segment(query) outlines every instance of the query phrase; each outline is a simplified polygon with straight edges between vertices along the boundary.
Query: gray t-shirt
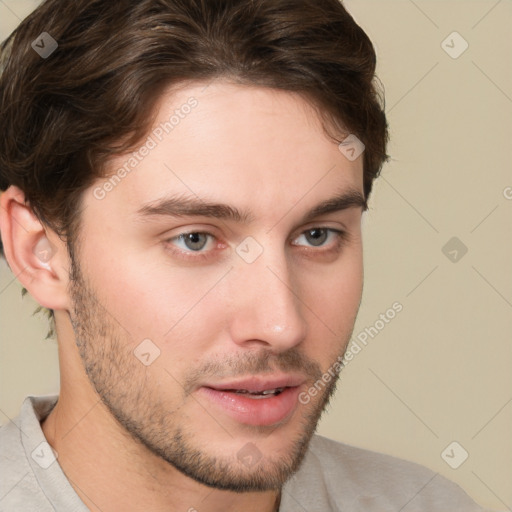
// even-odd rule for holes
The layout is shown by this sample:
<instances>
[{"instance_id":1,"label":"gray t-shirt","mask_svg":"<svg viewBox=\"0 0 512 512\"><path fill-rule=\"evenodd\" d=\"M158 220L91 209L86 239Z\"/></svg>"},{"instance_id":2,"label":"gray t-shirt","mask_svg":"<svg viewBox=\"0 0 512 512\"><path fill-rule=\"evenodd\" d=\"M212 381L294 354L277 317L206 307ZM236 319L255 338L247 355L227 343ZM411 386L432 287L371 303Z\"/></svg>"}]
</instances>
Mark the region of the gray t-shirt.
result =
<instances>
[{"instance_id":1,"label":"gray t-shirt","mask_svg":"<svg viewBox=\"0 0 512 512\"><path fill-rule=\"evenodd\" d=\"M482 512L484 509L475 504L458 486L439 475L419 465L381 454L343 444L316 435L312 438L308 452L299 470L283 487L280 512ZM18 417L0 429L0 512L88 512L87 508L71 486L44 436L40 423L51 411L57 400L57 396L30 396L25 399Z\"/></svg>"}]
</instances>

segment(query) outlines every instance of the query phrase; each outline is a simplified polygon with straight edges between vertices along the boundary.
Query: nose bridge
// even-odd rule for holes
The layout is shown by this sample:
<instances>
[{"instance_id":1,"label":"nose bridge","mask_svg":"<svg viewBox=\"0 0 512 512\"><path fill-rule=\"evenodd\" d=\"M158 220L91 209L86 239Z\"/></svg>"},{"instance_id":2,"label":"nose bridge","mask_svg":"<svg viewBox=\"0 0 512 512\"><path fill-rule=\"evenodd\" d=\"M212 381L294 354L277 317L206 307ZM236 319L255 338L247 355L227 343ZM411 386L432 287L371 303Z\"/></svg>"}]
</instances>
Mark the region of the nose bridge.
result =
<instances>
[{"instance_id":1,"label":"nose bridge","mask_svg":"<svg viewBox=\"0 0 512 512\"><path fill-rule=\"evenodd\" d=\"M241 258L236 269L236 284L233 300L235 312L232 319L231 330L232 339L238 343L250 343L259 342L271 345L277 350L286 350L301 342L306 334L307 328L303 313L303 306L300 300L300 291L298 283L287 260L284 249L268 244L253 263L248 263Z\"/></svg>"}]
</instances>

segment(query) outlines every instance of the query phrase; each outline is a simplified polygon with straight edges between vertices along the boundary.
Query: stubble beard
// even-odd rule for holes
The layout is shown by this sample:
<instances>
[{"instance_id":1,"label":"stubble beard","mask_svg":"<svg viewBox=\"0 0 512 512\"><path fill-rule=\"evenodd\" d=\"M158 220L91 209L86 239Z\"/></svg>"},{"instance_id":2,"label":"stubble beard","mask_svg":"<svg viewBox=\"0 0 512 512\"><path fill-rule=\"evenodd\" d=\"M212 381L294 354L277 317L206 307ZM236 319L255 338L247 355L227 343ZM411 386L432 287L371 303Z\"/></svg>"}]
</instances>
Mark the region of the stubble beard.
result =
<instances>
[{"instance_id":1,"label":"stubble beard","mask_svg":"<svg viewBox=\"0 0 512 512\"><path fill-rule=\"evenodd\" d=\"M155 376L138 361L131 350L131 337L98 301L97 296L85 280L77 263L72 257L70 292L73 303L73 311L70 315L80 356L91 384L110 413L133 440L187 476L200 483L213 488L239 492L279 490L299 468L304 459L311 439L322 415L334 394L339 375L335 376L325 387L321 396L309 409L303 404L299 427L293 440L282 440L290 443L290 448L285 456L276 457L265 453L255 466L245 467L236 457L236 437L233 441L233 454L218 455L209 453L198 444L193 425L183 424L179 403L173 411L171 406L163 401ZM279 365L270 365L268 356L245 361L237 371L246 375L256 368L261 370L274 368L303 371L305 364L313 382L321 378L319 364L307 361L295 352L273 360ZM275 435L279 432L278 428L269 431L267 435ZM169 377L169 386L177 383ZM214 421L208 414L205 421ZM261 431L254 437L261 440ZM158 374L160 378L164 378L165 372Z\"/></svg>"}]
</instances>

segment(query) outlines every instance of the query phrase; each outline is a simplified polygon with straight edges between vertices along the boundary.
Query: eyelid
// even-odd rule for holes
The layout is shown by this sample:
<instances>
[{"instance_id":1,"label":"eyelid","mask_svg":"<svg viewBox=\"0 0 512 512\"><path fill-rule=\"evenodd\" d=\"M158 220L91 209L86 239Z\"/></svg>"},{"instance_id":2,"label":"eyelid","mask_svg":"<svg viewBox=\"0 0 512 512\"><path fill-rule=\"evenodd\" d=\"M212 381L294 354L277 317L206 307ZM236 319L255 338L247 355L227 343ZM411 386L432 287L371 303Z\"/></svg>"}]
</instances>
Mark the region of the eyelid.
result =
<instances>
[{"instance_id":1,"label":"eyelid","mask_svg":"<svg viewBox=\"0 0 512 512\"><path fill-rule=\"evenodd\" d=\"M212 256L211 251L207 252L201 252L185 251L176 247L172 244L172 240L177 237L175 237L165 240L165 251L171 254L171 256L185 261L197 262L210 260Z\"/></svg>"},{"instance_id":2,"label":"eyelid","mask_svg":"<svg viewBox=\"0 0 512 512\"><path fill-rule=\"evenodd\" d=\"M309 227L300 231L297 235L293 237L293 239L297 238L312 231L318 230L322 230L335 233L343 233L344 229L327 226L320 225L316 225L312 227Z\"/></svg>"},{"instance_id":3,"label":"eyelid","mask_svg":"<svg viewBox=\"0 0 512 512\"><path fill-rule=\"evenodd\" d=\"M226 244L222 243L217 240L217 236L207 231L203 230L196 229L192 229L177 234L171 237L166 238L164 242L171 245L176 248L171 251L183 255L194 255L193 258L202 257L208 257L215 249L196 251L188 250L184 250L176 247L173 242L177 240L184 239L187 235L194 234L206 235L209 239L206 244L207 246L212 243L217 247L221 246L226 247Z\"/></svg>"}]
</instances>

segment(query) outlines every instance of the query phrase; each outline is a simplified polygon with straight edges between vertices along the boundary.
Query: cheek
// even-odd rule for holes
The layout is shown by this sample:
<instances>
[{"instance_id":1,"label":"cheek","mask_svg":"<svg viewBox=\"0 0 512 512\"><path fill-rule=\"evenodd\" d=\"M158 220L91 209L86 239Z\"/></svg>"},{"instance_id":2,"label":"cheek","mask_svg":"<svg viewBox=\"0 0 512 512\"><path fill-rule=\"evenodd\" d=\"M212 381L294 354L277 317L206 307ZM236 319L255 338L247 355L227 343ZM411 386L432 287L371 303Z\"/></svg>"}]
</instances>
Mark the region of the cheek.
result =
<instances>
[{"instance_id":1,"label":"cheek","mask_svg":"<svg viewBox=\"0 0 512 512\"><path fill-rule=\"evenodd\" d=\"M329 318L334 331L338 332L340 326L352 322L357 312L362 293L363 275L362 251L359 247L343 256L337 264L330 266L323 271L307 277L307 293L315 312L322 318Z\"/></svg>"},{"instance_id":2,"label":"cheek","mask_svg":"<svg viewBox=\"0 0 512 512\"><path fill-rule=\"evenodd\" d=\"M351 332L357 315L362 293L362 273L354 271L348 275L343 279L333 280L329 287L326 287L321 311L325 312L326 322L336 334L340 335L345 339Z\"/></svg>"},{"instance_id":3,"label":"cheek","mask_svg":"<svg viewBox=\"0 0 512 512\"><path fill-rule=\"evenodd\" d=\"M347 344L352 332L358 311L362 294L363 275L362 252L357 251L340 261L339 265L334 266L321 275L307 280L304 302L309 306L312 312L309 325L310 337L313 341L311 350L315 350L310 355L322 364L332 362Z\"/></svg>"},{"instance_id":4,"label":"cheek","mask_svg":"<svg viewBox=\"0 0 512 512\"><path fill-rule=\"evenodd\" d=\"M149 253L137 254L133 252L122 257L92 258L87 266L88 278L93 286L99 302L108 313L110 320L114 321L122 330L123 335L135 346L145 339L150 339L164 351L166 346L172 342L174 354L178 357L181 351L190 351L190 340L197 340L203 337L202 331L208 326L212 330L218 318L218 310L214 312L211 301L203 300L218 279L218 272L203 272L198 269L179 269L158 261L156 255L152 257Z\"/></svg>"},{"instance_id":5,"label":"cheek","mask_svg":"<svg viewBox=\"0 0 512 512\"><path fill-rule=\"evenodd\" d=\"M105 313L109 315L109 320L116 322L134 341L159 335L165 326L172 322L172 312L171 294L165 294L165 285L153 275L152 266L149 261L143 262L122 250L116 251L114 242L109 246L105 247L103 258L95 254L84 254L84 270L87 280L93 288L93 292Z\"/></svg>"}]
</instances>

